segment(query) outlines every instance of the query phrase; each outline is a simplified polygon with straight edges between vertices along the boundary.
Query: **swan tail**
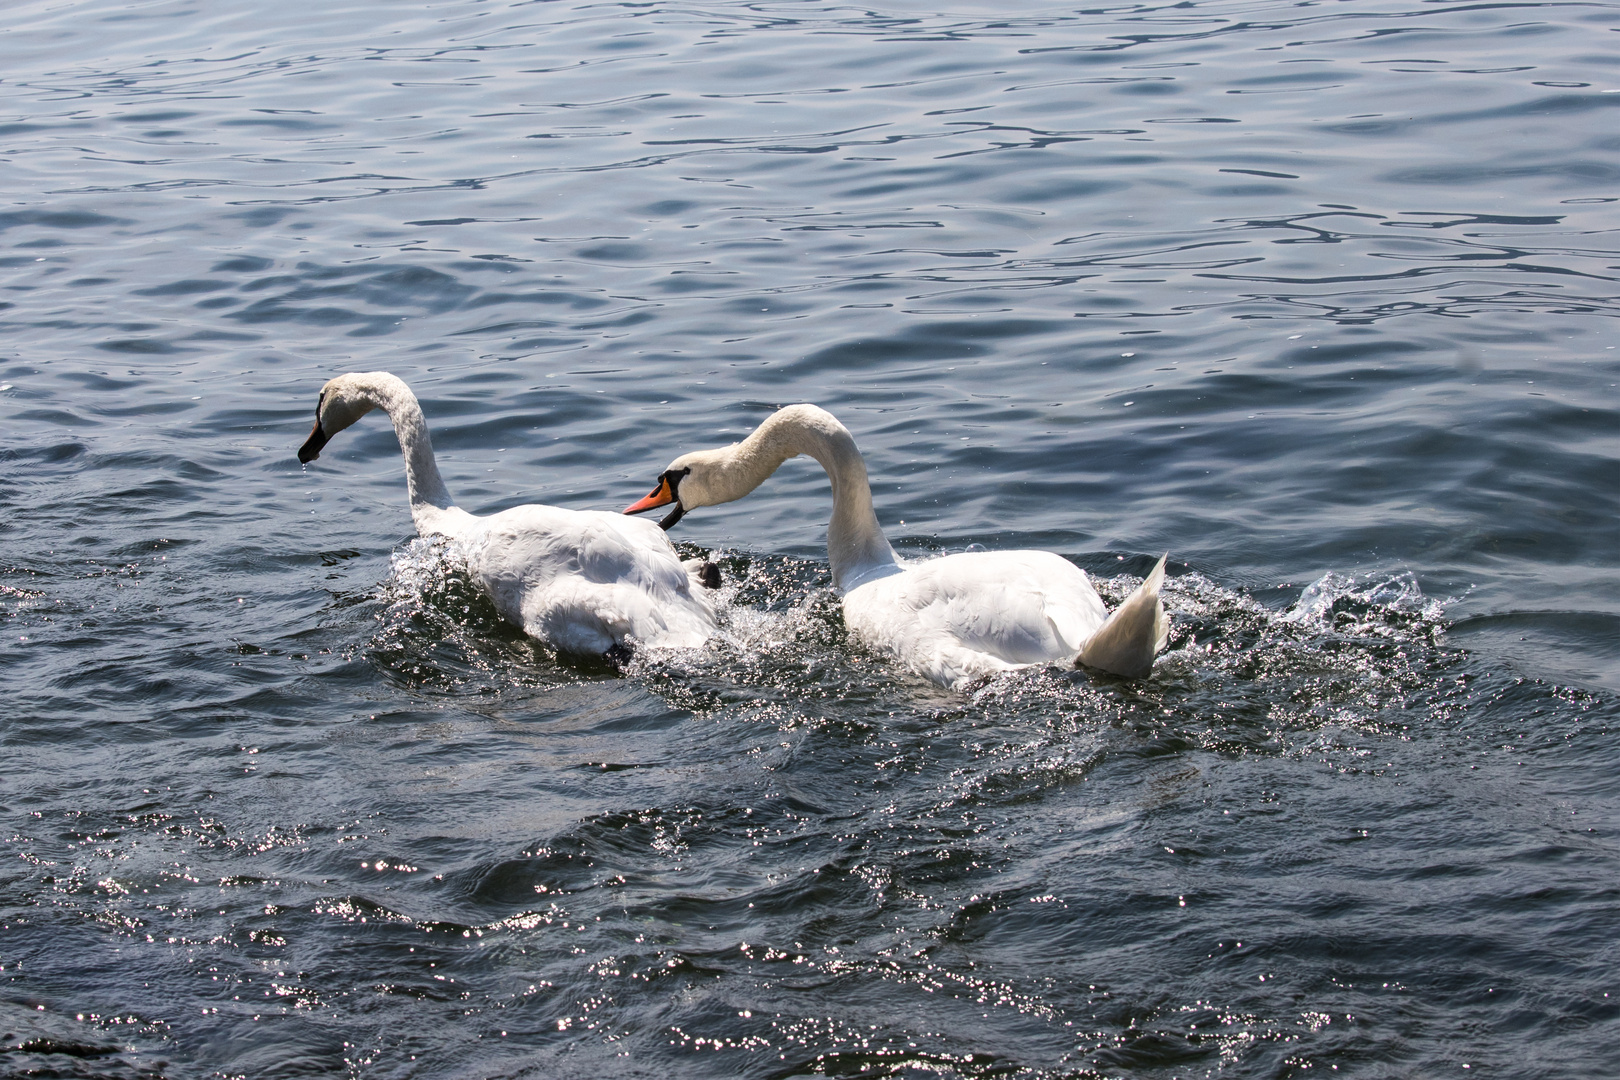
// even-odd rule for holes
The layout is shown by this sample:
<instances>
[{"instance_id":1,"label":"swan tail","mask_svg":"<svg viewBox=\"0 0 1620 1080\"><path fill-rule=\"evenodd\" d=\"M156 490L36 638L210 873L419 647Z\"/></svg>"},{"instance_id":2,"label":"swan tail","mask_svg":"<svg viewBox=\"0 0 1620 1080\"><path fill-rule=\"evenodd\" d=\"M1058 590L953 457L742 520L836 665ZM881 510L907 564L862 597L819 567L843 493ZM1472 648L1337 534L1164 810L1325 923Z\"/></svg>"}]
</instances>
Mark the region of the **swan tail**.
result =
<instances>
[{"instance_id":1,"label":"swan tail","mask_svg":"<svg viewBox=\"0 0 1620 1080\"><path fill-rule=\"evenodd\" d=\"M1161 558L1143 582L1108 618L1103 625L1086 643L1078 657L1078 664L1134 679L1145 678L1150 674L1155 656L1165 645L1168 635L1168 621L1159 594L1164 580L1167 555Z\"/></svg>"}]
</instances>

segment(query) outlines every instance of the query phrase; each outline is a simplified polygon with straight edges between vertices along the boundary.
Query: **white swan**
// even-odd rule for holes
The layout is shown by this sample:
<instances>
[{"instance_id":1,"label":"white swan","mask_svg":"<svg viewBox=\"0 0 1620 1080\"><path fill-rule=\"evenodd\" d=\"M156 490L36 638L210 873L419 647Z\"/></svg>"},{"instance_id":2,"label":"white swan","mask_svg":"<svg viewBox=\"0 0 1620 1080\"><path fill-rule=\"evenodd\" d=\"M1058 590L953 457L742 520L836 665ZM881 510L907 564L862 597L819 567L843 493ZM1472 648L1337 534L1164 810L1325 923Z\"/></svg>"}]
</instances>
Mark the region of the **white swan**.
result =
<instances>
[{"instance_id":1,"label":"white swan","mask_svg":"<svg viewBox=\"0 0 1620 1080\"><path fill-rule=\"evenodd\" d=\"M803 453L820 462L831 480L834 505L828 528L828 555L849 631L868 647L891 654L913 670L938 683L953 687L1007 669L1052 662L1077 663L1131 678L1146 677L1167 636L1168 624L1159 595L1165 564L1163 557L1136 591L1110 617L1085 573L1055 553L1041 551L971 552L908 563L897 558L875 518L865 464L849 431L831 413L802 403L780 409L739 444L680 455L660 477L656 490L624 511L629 515L675 502L676 508L662 523L666 529L691 509L737 500L752 491L789 458Z\"/></svg>"},{"instance_id":2,"label":"white swan","mask_svg":"<svg viewBox=\"0 0 1620 1080\"><path fill-rule=\"evenodd\" d=\"M377 407L391 417L404 456L411 510L419 535L444 535L460 542L470 572L502 615L527 633L565 652L601 654L622 646L688 647L700 645L715 629L714 612L695 574L702 573L717 585L716 568L699 560L684 565L664 532L651 522L633 521L608 511L577 511L542 505L522 505L482 518L455 506L440 476L421 406L407 385L391 373L347 373L327 382L320 392L315 427L297 455L304 464L316 459L329 438Z\"/></svg>"}]
</instances>

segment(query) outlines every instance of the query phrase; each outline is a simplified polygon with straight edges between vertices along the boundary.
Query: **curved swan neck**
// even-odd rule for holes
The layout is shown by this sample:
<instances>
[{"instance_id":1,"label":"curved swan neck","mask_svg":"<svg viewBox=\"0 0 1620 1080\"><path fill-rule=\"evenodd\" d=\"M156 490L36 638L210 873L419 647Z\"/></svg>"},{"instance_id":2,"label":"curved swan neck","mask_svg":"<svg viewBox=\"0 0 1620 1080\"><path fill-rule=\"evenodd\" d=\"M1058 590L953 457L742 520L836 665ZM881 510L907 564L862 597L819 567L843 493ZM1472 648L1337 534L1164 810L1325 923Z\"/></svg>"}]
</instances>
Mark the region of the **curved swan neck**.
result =
<instances>
[{"instance_id":1,"label":"curved swan neck","mask_svg":"<svg viewBox=\"0 0 1620 1080\"><path fill-rule=\"evenodd\" d=\"M388 372L370 372L358 377L356 389L375 407L383 409L391 419L404 459L412 517L419 533L445 532L446 512L455 507L439 471L424 415L417 398L404 381Z\"/></svg>"},{"instance_id":2,"label":"curved swan neck","mask_svg":"<svg viewBox=\"0 0 1620 1080\"><path fill-rule=\"evenodd\" d=\"M813 405L793 405L778 411L735 448L735 459L753 480L746 490L751 490L777 469L783 461L800 453L812 457L823 467L832 485L833 509L828 528L828 552L835 585L841 592L898 568L898 561L876 520L865 463L850 432L833 415Z\"/></svg>"}]
</instances>

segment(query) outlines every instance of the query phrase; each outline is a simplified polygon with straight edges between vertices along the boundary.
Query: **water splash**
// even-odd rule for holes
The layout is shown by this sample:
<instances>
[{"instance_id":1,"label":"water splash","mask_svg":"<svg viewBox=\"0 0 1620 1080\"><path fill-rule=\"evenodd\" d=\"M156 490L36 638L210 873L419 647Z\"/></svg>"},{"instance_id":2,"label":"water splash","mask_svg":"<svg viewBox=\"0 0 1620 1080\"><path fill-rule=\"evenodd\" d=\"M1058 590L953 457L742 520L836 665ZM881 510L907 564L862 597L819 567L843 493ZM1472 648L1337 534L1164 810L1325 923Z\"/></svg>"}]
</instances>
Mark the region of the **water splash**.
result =
<instances>
[{"instance_id":1,"label":"water splash","mask_svg":"<svg viewBox=\"0 0 1620 1080\"><path fill-rule=\"evenodd\" d=\"M1432 624L1440 619L1444 603L1424 596L1413 574L1408 572L1389 577L1375 576L1361 579L1331 571L1306 587L1293 605L1279 617L1280 621L1324 630L1332 628L1345 632L1362 633L1374 632L1374 626L1391 626L1389 615L1415 615L1421 623ZM1339 616L1351 615L1350 626Z\"/></svg>"}]
</instances>

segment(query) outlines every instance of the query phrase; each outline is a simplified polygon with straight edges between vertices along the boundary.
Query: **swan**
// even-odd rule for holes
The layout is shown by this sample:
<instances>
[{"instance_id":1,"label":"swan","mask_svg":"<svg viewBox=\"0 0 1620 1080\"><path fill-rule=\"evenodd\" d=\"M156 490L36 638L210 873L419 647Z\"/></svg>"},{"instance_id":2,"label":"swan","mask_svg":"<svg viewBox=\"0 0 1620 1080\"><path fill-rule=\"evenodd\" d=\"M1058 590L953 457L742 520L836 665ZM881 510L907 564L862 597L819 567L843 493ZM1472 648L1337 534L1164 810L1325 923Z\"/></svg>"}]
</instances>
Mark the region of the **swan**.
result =
<instances>
[{"instance_id":1,"label":"swan","mask_svg":"<svg viewBox=\"0 0 1620 1080\"><path fill-rule=\"evenodd\" d=\"M1131 678L1147 677L1169 627L1159 595L1166 568L1162 557L1141 585L1110 616L1085 572L1055 553L1036 550L961 553L909 563L898 558L877 523L864 461L849 431L831 414L815 405L796 404L778 410L740 443L678 456L660 476L655 490L623 511L631 515L673 503L676 507L660 524L667 530L691 509L737 500L755 489L787 459L805 453L822 465L832 483L833 504L827 540L834 585L841 594L846 625L856 639L936 683L956 688L997 672L1044 663L1075 663Z\"/></svg>"},{"instance_id":2,"label":"swan","mask_svg":"<svg viewBox=\"0 0 1620 1080\"><path fill-rule=\"evenodd\" d=\"M421 405L405 382L389 372L344 373L324 384L319 394L314 429L297 453L301 464L313 462L331 437L374 409L383 409L392 421L404 458L412 518L420 536L441 535L459 542L472 577L488 595L501 615L528 634L564 652L599 654L638 644L655 647L693 647L702 644L715 629L715 615L701 585L718 586L718 568L701 560L683 563L665 533L653 524L606 511L578 511L543 505L521 505L487 516L475 516L454 505L439 472Z\"/></svg>"}]
</instances>

